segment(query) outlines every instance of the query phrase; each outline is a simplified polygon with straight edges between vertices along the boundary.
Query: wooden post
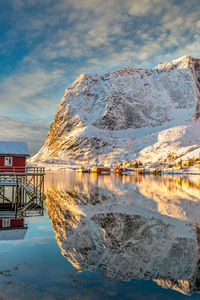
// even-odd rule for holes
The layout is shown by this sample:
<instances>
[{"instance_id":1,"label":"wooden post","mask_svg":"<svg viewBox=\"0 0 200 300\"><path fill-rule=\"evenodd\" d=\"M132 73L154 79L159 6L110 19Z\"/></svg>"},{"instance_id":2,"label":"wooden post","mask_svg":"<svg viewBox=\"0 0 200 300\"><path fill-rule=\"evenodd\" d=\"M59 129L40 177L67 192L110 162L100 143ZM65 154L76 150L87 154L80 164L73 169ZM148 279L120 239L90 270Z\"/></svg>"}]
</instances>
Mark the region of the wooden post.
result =
<instances>
[{"instance_id":1,"label":"wooden post","mask_svg":"<svg viewBox=\"0 0 200 300\"><path fill-rule=\"evenodd\" d=\"M18 179L18 190L17 205L17 212L18 210L21 205L22 194L22 190L21 183L19 185L19 179L21 181L22 178L20 176Z\"/></svg>"},{"instance_id":2,"label":"wooden post","mask_svg":"<svg viewBox=\"0 0 200 300\"><path fill-rule=\"evenodd\" d=\"M17 218L18 208L18 176L16 179L16 188L15 203L15 218Z\"/></svg>"},{"instance_id":3,"label":"wooden post","mask_svg":"<svg viewBox=\"0 0 200 300\"><path fill-rule=\"evenodd\" d=\"M25 189L25 201L24 206L27 202L27 193ZM27 175L26 173L25 183L27 186Z\"/></svg>"},{"instance_id":4,"label":"wooden post","mask_svg":"<svg viewBox=\"0 0 200 300\"><path fill-rule=\"evenodd\" d=\"M22 206L24 206L24 194L25 192L23 187L22 192Z\"/></svg>"},{"instance_id":5,"label":"wooden post","mask_svg":"<svg viewBox=\"0 0 200 300\"><path fill-rule=\"evenodd\" d=\"M16 187L12 186L12 209L14 207L15 201L15 188Z\"/></svg>"},{"instance_id":6,"label":"wooden post","mask_svg":"<svg viewBox=\"0 0 200 300\"><path fill-rule=\"evenodd\" d=\"M41 201L42 199L42 175L40 175L40 186L39 184L40 188L39 190L40 192L40 202L43 202Z\"/></svg>"},{"instance_id":7,"label":"wooden post","mask_svg":"<svg viewBox=\"0 0 200 300\"><path fill-rule=\"evenodd\" d=\"M5 187L3 185L3 204L5 201Z\"/></svg>"}]
</instances>

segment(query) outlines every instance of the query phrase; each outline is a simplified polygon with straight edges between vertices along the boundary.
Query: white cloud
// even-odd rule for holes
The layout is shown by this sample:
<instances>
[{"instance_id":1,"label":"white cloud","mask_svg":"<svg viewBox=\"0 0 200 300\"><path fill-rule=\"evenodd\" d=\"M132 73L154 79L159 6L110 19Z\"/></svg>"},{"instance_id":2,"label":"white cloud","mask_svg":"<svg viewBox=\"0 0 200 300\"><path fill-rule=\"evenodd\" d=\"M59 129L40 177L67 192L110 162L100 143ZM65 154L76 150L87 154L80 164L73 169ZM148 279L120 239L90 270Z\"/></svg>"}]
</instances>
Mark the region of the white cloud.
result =
<instances>
[{"instance_id":1,"label":"white cloud","mask_svg":"<svg viewBox=\"0 0 200 300\"><path fill-rule=\"evenodd\" d=\"M49 122L42 120L38 119L34 119L26 120L16 119L4 116L0 116L0 140L4 140L23 141L28 142L29 148L30 153L33 154L37 152L43 144L48 131L49 126Z\"/></svg>"},{"instance_id":2,"label":"white cloud","mask_svg":"<svg viewBox=\"0 0 200 300\"><path fill-rule=\"evenodd\" d=\"M200 27L200 19L198 22L197 20L196 27L199 31Z\"/></svg>"},{"instance_id":3,"label":"white cloud","mask_svg":"<svg viewBox=\"0 0 200 300\"><path fill-rule=\"evenodd\" d=\"M120 61L124 62L124 58L128 57L138 61L144 60L151 63L152 56L165 55L167 51L175 51L169 48L177 47L184 48L193 35L198 29L198 11L193 10L188 12L184 5L185 1L179 6L173 4L174 1L152 0L126 0L122 2L118 0L103 1L97 0L89 0L83 1L73 0L63 0L58 2L55 8L60 12L71 25L65 24L58 30L56 35L41 44L33 55L49 60L68 59L79 59L80 57L84 60L83 64L87 69L88 62L99 60L107 60L111 58L112 63L116 57L115 65L120 65ZM102 47L102 57L99 56L98 52ZM137 50L138 57L134 57ZM134 21L137 16L137 22Z\"/></svg>"},{"instance_id":4,"label":"white cloud","mask_svg":"<svg viewBox=\"0 0 200 300\"><path fill-rule=\"evenodd\" d=\"M62 70L57 70L50 72L40 69L36 69L38 70L17 73L6 78L2 81L0 85L1 95L1 100L0 104L1 112L9 114L9 112L19 114L21 110L22 115L25 112L30 115L35 114L35 116L41 115L41 111L43 111L44 116L49 114L48 110L53 106L55 110L55 105L59 99L53 99L52 95L45 95L45 91L48 94L47 90L51 90L51 86L56 85L57 83L62 77L64 73Z\"/></svg>"},{"instance_id":5,"label":"white cloud","mask_svg":"<svg viewBox=\"0 0 200 300\"><path fill-rule=\"evenodd\" d=\"M134 16L138 16L145 15L151 11L155 8L155 3L158 8L157 4L158 5L162 5L165 1L161 1L147 0L141 0L139 1L133 0L129 1L125 1L125 6L126 4L129 14L130 14Z\"/></svg>"}]
</instances>

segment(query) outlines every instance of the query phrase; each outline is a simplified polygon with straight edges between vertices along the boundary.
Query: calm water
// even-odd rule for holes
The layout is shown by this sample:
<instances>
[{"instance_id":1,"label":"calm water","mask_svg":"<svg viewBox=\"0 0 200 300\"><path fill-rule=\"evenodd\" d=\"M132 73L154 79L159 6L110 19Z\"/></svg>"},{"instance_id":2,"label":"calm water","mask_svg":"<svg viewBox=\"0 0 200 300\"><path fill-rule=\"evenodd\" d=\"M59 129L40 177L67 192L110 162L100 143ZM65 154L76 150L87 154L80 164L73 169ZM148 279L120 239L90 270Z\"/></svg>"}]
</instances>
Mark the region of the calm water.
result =
<instances>
[{"instance_id":1,"label":"calm water","mask_svg":"<svg viewBox=\"0 0 200 300\"><path fill-rule=\"evenodd\" d=\"M43 217L25 218L28 228L24 238L19 240L0 241L0 299L101 299L146 299L150 300L183 299L200 299L200 268L200 176L180 177L170 176L121 176L109 175L99 176L63 171L46 173L46 211Z\"/></svg>"}]
</instances>

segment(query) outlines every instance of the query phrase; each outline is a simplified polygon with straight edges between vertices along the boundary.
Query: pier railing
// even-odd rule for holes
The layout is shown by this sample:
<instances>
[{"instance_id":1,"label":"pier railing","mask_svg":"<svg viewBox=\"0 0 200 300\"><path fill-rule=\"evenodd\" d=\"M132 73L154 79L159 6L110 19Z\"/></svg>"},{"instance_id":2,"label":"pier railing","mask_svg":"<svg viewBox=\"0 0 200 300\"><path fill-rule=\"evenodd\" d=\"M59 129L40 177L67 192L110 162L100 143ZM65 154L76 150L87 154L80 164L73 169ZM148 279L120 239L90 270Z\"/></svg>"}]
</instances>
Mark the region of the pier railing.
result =
<instances>
[{"instance_id":1,"label":"pier railing","mask_svg":"<svg viewBox=\"0 0 200 300\"><path fill-rule=\"evenodd\" d=\"M45 168L43 167L37 167L31 166L27 166L26 169L26 174L34 174L41 175L45 175Z\"/></svg>"},{"instance_id":2,"label":"pier railing","mask_svg":"<svg viewBox=\"0 0 200 300\"><path fill-rule=\"evenodd\" d=\"M4 176L5 174L10 176L11 175L19 175L19 176L32 174L43 175L44 175L45 171L45 168L43 167L28 166L24 167L18 166L0 166L0 176Z\"/></svg>"}]
</instances>

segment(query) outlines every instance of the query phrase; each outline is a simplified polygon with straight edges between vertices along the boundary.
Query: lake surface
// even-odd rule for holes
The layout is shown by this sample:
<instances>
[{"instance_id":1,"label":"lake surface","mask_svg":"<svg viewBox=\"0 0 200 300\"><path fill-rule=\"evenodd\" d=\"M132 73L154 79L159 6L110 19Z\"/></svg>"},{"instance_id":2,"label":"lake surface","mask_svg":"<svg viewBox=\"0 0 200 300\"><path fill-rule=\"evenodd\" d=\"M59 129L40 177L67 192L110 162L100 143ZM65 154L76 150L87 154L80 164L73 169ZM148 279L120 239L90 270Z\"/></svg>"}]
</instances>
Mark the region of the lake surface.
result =
<instances>
[{"instance_id":1,"label":"lake surface","mask_svg":"<svg viewBox=\"0 0 200 300\"><path fill-rule=\"evenodd\" d=\"M25 236L17 240L0 240L0 299L49 299L137 299L141 300L192 299L200 299L200 182L200 176L190 176L186 177L166 175L162 176L111 175L79 174L73 171L60 170L55 172L48 172L45 179L46 201L46 209L43 216L25 218L28 226Z\"/></svg>"}]
</instances>

